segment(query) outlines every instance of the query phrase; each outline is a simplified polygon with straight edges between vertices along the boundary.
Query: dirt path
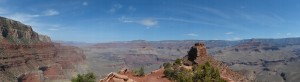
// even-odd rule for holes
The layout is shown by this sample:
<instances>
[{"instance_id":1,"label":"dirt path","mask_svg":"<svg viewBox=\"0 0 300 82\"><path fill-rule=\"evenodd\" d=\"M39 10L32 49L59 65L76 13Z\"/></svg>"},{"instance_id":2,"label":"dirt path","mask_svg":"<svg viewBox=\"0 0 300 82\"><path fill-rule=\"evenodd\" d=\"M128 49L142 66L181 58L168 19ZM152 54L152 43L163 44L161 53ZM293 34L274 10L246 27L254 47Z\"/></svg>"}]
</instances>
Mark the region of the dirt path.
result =
<instances>
[{"instance_id":1,"label":"dirt path","mask_svg":"<svg viewBox=\"0 0 300 82\"><path fill-rule=\"evenodd\" d=\"M127 74L123 74L134 80L138 82L172 82L166 78L162 77L164 76L163 71L164 73L164 69L157 69L159 70L155 70L157 71L150 74L146 75L144 77L140 77L132 76L134 75L129 73Z\"/></svg>"}]
</instances>

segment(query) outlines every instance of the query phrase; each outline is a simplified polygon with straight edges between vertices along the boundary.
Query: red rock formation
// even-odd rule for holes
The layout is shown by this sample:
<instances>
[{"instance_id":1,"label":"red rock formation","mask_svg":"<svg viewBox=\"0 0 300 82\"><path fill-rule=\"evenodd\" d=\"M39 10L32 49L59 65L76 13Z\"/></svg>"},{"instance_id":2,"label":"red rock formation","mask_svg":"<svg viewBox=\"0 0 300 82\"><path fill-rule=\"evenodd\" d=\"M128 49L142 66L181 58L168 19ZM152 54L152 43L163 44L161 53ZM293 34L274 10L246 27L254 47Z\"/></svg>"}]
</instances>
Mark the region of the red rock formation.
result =
<instances>
[{"instance_id":1,"label":"red rock formation","mask_svg":"<svg viewBox=\"0 0 300 82\"><path fill-rule=\"evenodd\" d=\"M69 46L62 46L58 44L50 43L39 43L41 44L27 45L17 45L5 44L1 44L0 49L1 50L0 61L1 73L0 78L3 77L10 78L13 80L21 75L32 72L33 71L43 71L46 78L47 76L48 78L46 79L65 79L65 75L61 72L64 70L71 70L75 71L75 69L74 65L82 63L85 59L85 55L83 55L83 51L78 48ZM11 75L9 75L5 73L9 73Z\"/></svg>"},{"instance_id":2,"label":"red rock formation","mask_svg":"<svg viewBox=\"0 0 300 82\"><path fill-rule=\"evenodd\" d=\"M195 46L192 47L189 52L188 55L183 58L183 63L188 66L196 65L200 65L205 63L208 62L214 67L218 69L220 72L220 74L221 78L222 78L228 81L229 82L248 82L248 81L245 77L238 73L233 71L226 65L216 60L212 57L207 55L206 48L204 44L202 43L196 43Z\"/></svg>"},{"instance_id":3,"label":"red rock formation","mask_svg":"<svg viewBox=\"0 0 300 82\"><path fill-rule=\"evenodd\" d=\"M85 60L85 56L82 50L76 47L68 46L63 46L56 43L52 43L50 38L46 36L42 35L38 35L37 33L33 31L31 27L23 24L17 21L1 17L0 18L0 82L14 82L18 81L31 82L38 82L48 80L66 79L68 72L75 72L75 66L81 63Z\"/></svg>"}]
</instances>

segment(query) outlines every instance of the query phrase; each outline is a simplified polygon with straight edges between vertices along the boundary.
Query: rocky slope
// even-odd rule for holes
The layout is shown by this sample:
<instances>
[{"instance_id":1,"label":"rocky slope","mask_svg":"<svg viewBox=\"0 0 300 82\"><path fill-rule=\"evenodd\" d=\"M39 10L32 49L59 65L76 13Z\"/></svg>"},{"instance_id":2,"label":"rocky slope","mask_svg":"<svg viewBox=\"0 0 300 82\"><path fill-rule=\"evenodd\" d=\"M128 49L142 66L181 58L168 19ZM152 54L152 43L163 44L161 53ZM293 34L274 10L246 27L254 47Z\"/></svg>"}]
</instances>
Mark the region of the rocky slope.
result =
<instances>
[{"instance_id":1,"label":"rocky slope","mask_svg":"<svg viewBox=\"0 0 300 82\"><path fill-rule=\"evenodd\" d=\"M153 70L157 69L163 62L168 62L173 61L177 58L185 57L186 52L190 50L190 46L197 42L202 42L206 44L207 53L215 59L224 63L229 66L232 70L237 71L248 77L252 78L256 78L257 81L263 82L267 81L276 82L294 82L300 80L300 73L298 68L300 65L300 38L295 37L295 38L268 39L248 39L236 41L216 40L175 40L153 41L145 41L141 40L135 41L113 42L107 43L100 43L92 45L90 43L88 46L82 47L87 57L89 64L98 65L89 67L97 74L101 75L105 75L112 71L116 71L121 68L126 66L134 68L138 68L145 65L145 71ZM140 62L137 60L142 60L144 56L147 57L148 62ZM128 59L134 57L135 60ZM98 71L96 70L106 70L104 71ZM104 62L102 63L96 63L98 62ZM131 62L137 62L135 63L129 63Z\"/></svg>"},{"instance_id":2,"label":"rocky slope","mask_svg":"<svg viewBox=\"0 0 300 82\"><path fill-rule=\"evenodd\" d=\"M251 80L242 75L237 72L231 70L227 65L222 63L207 55L206 46L202 43L196 43L195 46L191 47L189 51L188 50L188 55L187 55L181 59L183 63L179 68L185 69L188 70L192 70L193 67L192 66L202 65L207 62L208 62L215 68L219 70L220 76L220 77L224 79L228 82L245 82L254 81L254 79ZM105 78L100 80L99 82L170 82L172 81L165 77L164 72L165 69L164 68L160 68L160 69L151 72L151 73L141 77L136 76L130 71L127 70L129 69L122 70L117 73L112 73L108 74Z\"/></svg>"},{"instance_id":3,"label":"rocky slope","mask_svg":"<svg viewBox=\"0 0 300 82\"><path fill-rule=\"evenodd\" d=\"M276 82L294 82L299 80L300 72L299 74L299 69L296 68L299 66L299 62L300 58L299 53L298 51L300 47L297 41L280 40L268 41L255 40L251 40L251 41L243 43L230 47L224 49L219 51L219 52L214 54L214 58L218 59L218 60L222 61L228 65L233 69L242 72L246 75L250 77L256 77L258 82L263 82L267 81ZM288 43L281 44L281 41L285 41Z\"/></svg>"},{"instance_id":4,"label":"rocky slope","mask_svg":"<svg viewBox=\"0 0 300 82\"><path fill-rule=\"evenodd\" d=\"M189 50L188 55L183 58L183 63L188 66L199 65L206 64L204 63L209 62L213 67L218 69L220 71L220 75L221 77L229 82L245 82L254 81L255 79L256 78L251 78L251 79L240 74L239 73L232 70L225 64L217 60L216 60L212 57L208 55L207 56L206 46L202 43L196 43L195 46L191 47L190 52Z\"/></svg>"},{"instance_id":5,"label":"rocky slope","mask_svg":"<svg viewBox=\"0 0 300 82\"><path fill-rule=\"evenodd\" d=\"M63 46L59 44L51 42L51 40L48 36L40 35L32 30L32 28L17 21L1 17L0 18L0 82L34 82L62 80L68 80L72 77L73 73L76 73L78 67L77 66L81 64L85 60L85 56L82 50L76 47L68 46Z\"/></svg>"}]
</instances>

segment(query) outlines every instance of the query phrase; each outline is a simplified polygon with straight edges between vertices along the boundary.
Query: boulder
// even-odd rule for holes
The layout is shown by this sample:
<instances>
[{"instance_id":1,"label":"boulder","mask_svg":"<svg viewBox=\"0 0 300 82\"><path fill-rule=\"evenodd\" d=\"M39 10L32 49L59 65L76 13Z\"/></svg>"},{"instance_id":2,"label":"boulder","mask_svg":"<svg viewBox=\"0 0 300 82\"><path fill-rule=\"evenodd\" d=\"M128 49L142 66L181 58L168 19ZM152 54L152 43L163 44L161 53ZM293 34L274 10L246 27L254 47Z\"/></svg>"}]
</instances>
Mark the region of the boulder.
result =
<instances>
[{"instance_id":1,"label":"boulder","mask_svg":"<svg viewBox=\"0 0 300 82\"><path fill-rule=\"evenodd\" d=\"M113 73L114 77L126 80L129 78L127 76L115 73Z\"/></svg>"},{"instance_id":2,"label":"boulder","mask_svg":"<svg viewBox=\"0 0 300 82\"><path fill-rule=\"evenodd\" d=\"M113 77L112 80L114 82L126 82L122 79Z\"/></svg>"}]
</instances>

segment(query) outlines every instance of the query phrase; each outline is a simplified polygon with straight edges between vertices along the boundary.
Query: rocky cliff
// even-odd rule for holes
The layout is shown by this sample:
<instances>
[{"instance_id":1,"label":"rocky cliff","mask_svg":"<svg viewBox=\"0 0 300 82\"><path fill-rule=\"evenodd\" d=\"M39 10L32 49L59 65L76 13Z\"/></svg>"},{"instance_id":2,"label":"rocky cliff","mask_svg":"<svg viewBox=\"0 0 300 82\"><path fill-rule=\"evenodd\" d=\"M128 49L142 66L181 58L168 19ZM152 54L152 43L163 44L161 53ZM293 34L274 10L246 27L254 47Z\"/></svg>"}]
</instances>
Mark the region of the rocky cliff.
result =
<instances>
[{"instance_id":1,"label":"rocky cliff","mask_svg":"<svg viewBox=\"0 0 300 82\"><path fill-rule=\"evenodd\" d=\"M208 62L215 68L216 68L220 71L220 75L221 77L229 82L249 82L250 80L245 77L237 72L234 71L230 69L227 65L222 63L222 62L216 60L212 57L208 55L207 54L206 48L204 44L202 43L197 43L192 47L191 48L189 52L188 50L188 55L187 55L182 59L184 64L184 65L189 66L198 65L202 65Z\"/></svg>"},{"instance_id":2,"label":"rocky cliff","mask_svg":"<svg viewBox=\"0 0 300 82\"><path fill-rule=\"evenodd\" d=\"M50 37L46 35L39 35L39 40L43 42L52 42Z\"/></svg>"},{"instance_id":3,"label":"rocky cliff","mask_svg":"<svg viewBox=\"0 0 300 82\"><path fill-rule=\"evenodd\" d=\"M237 72L233 71L226 65L216 60L208 55L207 56L206 46L202 43L196 43L193 47L192 46L188 52L188 55L187 55L180 60L183 64L180 64L180 66L176 66L173 62L172 66L173 64L175 67L176 68L171 68L174 70L180 68L178 69L183 70L196 71L193 66L198 66L203 65L208 62L209 63L210 63L212 67L217 69L218 71L219 69L220 78L224 79L227 82L246 82L253 81L246 78L246 77L242 75ZM168 69L169 68L160 68L160 69L153 71L149 74L144 75L146 76L141 77L135 76L133 72L127 69L125 71L123 70L117 73L112 73L108 74L105 78L100 80L99 82L128 82L126 81L130 80L130 82L136 82L134 81L141 82L171 82L172 80L165 77L167 77L164 72L164 71ZM189 75L190 72L185 72L185 74ZM181 71L176 71L176 73L180 72Z\"/></svg>"},{"instance_id":4,"label":"rocky cliff","mask_svg":"<svg viewBox=\"0 0 300 82\"><path fill-rule=\"evenodd\" d=\"M77 66L81 64L85 60L85 56L82 50L76 47L68 46L63 46L56 43L52 43L50 38L44 35L40 35L32 30L32 28L17 21L1 17L0 18L0 82L35 82L48 81L59 80L59 81L63 80L68 80L76 71Z\"/></svg>"}]
</instances>

